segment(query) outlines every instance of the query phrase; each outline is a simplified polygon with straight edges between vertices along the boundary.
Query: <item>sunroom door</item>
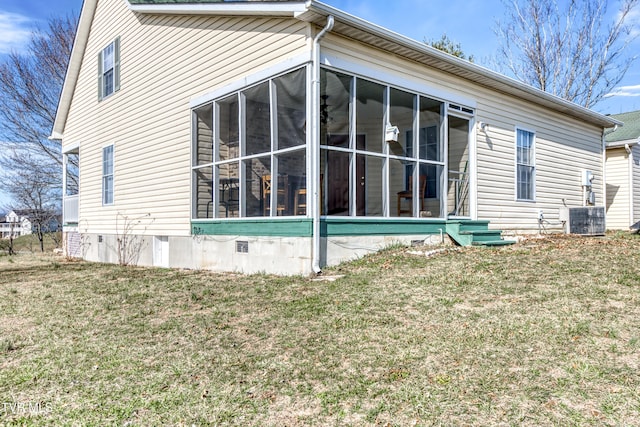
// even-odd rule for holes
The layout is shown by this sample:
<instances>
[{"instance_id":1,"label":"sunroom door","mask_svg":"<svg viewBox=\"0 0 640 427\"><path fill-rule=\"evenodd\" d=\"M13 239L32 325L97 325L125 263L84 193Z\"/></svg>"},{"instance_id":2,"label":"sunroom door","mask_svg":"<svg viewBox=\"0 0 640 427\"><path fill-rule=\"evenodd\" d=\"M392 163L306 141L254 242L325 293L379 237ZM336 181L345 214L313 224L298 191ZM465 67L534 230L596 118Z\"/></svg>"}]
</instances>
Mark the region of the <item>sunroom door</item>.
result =
<instances>
[{"instance_id":1,"label":"sunroom door","mask_svg":"<svg viewBox=\"0 0 640 427\"><path fill-rule=\"evenodd\" d=\"M470 184L469 180L470 174L469 142L470 122L468 119L452 116L448 116L448 180L447 207L448 217L471 218L470 205Z\"/></svg>"}]
</instances>

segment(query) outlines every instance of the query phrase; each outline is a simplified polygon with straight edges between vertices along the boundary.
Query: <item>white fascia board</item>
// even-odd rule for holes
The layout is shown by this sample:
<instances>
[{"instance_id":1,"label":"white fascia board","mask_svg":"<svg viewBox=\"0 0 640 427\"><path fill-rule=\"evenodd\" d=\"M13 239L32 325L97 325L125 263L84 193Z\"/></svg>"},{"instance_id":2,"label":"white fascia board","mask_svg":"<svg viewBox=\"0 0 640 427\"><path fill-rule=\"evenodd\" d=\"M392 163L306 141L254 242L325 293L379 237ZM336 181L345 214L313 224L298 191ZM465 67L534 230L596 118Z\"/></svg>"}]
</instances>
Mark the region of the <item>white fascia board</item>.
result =
<instances>
[{"instance_id":1,"label":"white fascia board","mask_svg":"<svg viewBox=\"0 0 640 427\"><path fill-rule=\"evenodd\" d=\"M97 4L97 0L84 0L82 9L78 24L78 28L76 33L68 66L66 72L62 90L50 139L62 140L65 125L68 115L79 74L82 62L86 48L93 19Z\"/></svg>"},{"instance_id":2,"label":"white fascia board","mask_svg":"<svg viewBox=\"0 0 640 427\"><path fill-rule=\"evenodd\" d=\"M631 139L627 140L617 141L609 143L606 144L606 148L620 148L626 146L624 145L632 146L640 144L640 138L635 138L637 139Z\"/></svg>"},{"instance_id":3,"label":"white fascia board","mask_svg":"<svg viewBox=\"0 0 640 427\"><path fill-rule=\"evenodd\" d=\"M457 66L482 77L490 79L510 87L518 91L540 98L557 105L559 109L564 108L575 110L599 123L608 123L605 128L623 124L622 122L571 102L499 73L436 49L426 44L349 14L326 4L311 0L308 7L309 10L326 16L333 15L337 20L370 33L377 36L394 42Z\"/></svg>"},{"instance_id":4,"label":"white fascia board","mask_svg":"<svg viewBox=\"0 0 640 427\"><path fill-rule=\"evenodd\" d=\"M307 2L246 2L195 4L131 4L127 1L130 10L140 13L147 14L188 14L229 15L244 16L248 15L263 16L288 16L292 17L307 10Z\"/></svg>"},{"instance_id":5,"label":"white fascia board","mask_svg":"<svg viewBox=\"0 0 640 427\"><path fill-rule=\"evenodd\" d=\"M320 64L341 71L353 74L365 78L376 80L381 83L421 94L445 102L452 102L467 107L475 109L477 104L476 100L449 91L443 90L436 86L426 84L417 78L412 78L405 75L388 70L370 63L360 63L345 59L336 55L321 53Z\"/></svg>"},{"instance_id":6,"label":"white fascia board","mask_svg":"<svg viewBox=\"0 0 640 427\"><path fill-rule=\"evenodd\" d=\"M290 58L277 64L254 73L232 82L212 91L196 97L190 100L190 108L194 108L229 94L261 82L266 80L272 77L300 67L312 61L310 51Z\"/></svg>"},{"instance_id":7,"label":"white fascia board","mask_svg":"<svg viewBox=\"0 0 640 427\"><path fill-rule=\"evenodd\" d=\"M62 154L67 154L76 152L79 150L79 146L80 146L79 142L76 142L62 146Z\"/></svg>"}]
</instances>

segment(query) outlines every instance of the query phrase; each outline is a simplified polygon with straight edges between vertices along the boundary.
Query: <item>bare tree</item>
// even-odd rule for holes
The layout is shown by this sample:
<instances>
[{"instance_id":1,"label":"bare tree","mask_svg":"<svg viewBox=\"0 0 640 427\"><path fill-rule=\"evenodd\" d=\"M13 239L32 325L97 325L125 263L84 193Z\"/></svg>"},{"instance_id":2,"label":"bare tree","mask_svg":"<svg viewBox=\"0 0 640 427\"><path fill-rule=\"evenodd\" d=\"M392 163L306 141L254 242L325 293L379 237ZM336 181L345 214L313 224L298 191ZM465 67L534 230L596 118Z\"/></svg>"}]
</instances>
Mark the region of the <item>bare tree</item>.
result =
<instances>
[{"instance_id":1,"label":"bare tree","mask_svg":"<svg viewBox=\"0 0 640 427\"><path fill-rule=\"evenodd\" d=\"M14 221L8 221L9 227L9 232L5 240L5 238L0 239L0 250L6 250L9 256L15 255L14 244L16 224ZM6 207L5 210L9 210Z\"/></svg>"},{"instance_id":2,"label":"bare tree","mask_svg":"<svg viewBox=\"0 0 640 427\"><path fill-rule=\"evenodd\" d=\"M628 21L640 0L621 0L620 8L613 21L608 23L607 0L569 0L565 2L554 0L503 0L507 11L506 20L496 23L495 32L500 40L497 62L502 71L509 71L521 81L588 108L596 104L620 82L636 57L629 55L626 49L635 36Z\"/></svg>"},{"instance_id":3,"label":"bare tree","mask_svg":"<svg viewBox=\"0 0 640 427\"><path fill-rule=\"evenodd\" d=\"M25 158L38 158L41 164L46 164L45 169L54 171L59 178L62 162L60 151L60 141L48 140L54 122L59 97L64 80L77 26L77 16L69 16L62 18L51 18L46 28L35 28L32 32L31 39L24 53L12 52L0 65L0 135L5 142L1 143L4 152L10 152L0 159L0 166L5 170L24 170L31 160L24 163ZM60 188L62 182L58 179L50 184Z\"/></svg>"},{"instance_id":4,"label":"bare tree","mask_svg":"<svg viewBox=\"0 0 640 427\"><path fill-rule=\"evenodd\" d=\"M22 156L14 153L15 157L20 157L24 169L14 169L6 173L5 185L14 202L13 210L27 217L31 223L32 231L37 237L40 245L40 250L44 253L44 238L48 233L56 232L59 226L58 218L60 193L54 181L58 181L57 166L49 164L31 155L25 150Z\"/></svg>"}]
</instances>

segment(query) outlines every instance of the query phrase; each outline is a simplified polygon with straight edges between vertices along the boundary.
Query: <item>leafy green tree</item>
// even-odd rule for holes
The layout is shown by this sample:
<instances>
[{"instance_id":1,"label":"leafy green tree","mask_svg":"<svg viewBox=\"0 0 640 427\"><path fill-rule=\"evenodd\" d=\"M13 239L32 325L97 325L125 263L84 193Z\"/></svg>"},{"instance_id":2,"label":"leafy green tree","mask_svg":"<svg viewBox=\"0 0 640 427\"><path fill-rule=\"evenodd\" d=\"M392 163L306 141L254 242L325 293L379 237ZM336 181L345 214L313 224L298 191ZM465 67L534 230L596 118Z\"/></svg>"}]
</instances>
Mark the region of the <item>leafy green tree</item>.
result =
<instances>
[{"instance_id":1,"label":"leafy green tree","mask_svg":"<svg viewBox=\"0 0 640 427\"><path fill-rule=\"evenodd\" d=\"M453 41L445 34L443 34L440 39L425 40L425 43L437 49L450 54L459 58L474 62L474 58L473 55L466 55L462 49L461 44Z\"/></svg>"}]
</instances>

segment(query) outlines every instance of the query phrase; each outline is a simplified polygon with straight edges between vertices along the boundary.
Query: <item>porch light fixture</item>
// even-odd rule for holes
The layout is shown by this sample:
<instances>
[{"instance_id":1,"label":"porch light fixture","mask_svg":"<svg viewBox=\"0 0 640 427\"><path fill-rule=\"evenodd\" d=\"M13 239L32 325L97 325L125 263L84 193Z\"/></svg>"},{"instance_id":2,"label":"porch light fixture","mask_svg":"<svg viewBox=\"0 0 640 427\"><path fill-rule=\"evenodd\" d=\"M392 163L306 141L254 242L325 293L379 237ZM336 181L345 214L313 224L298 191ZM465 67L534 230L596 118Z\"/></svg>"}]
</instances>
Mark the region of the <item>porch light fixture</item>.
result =
<instances>
[{"instance_id":1,"label":"porch light fixture","mask_svg":"<svg viewBox=\"0 0 640 427\"><path fill-rule=\"evenodd\" d=\"M488 123L481 121L478 124L479 127L481 131L486 132L486 128L488 127Z\"/></svg>"}]
</instances>

